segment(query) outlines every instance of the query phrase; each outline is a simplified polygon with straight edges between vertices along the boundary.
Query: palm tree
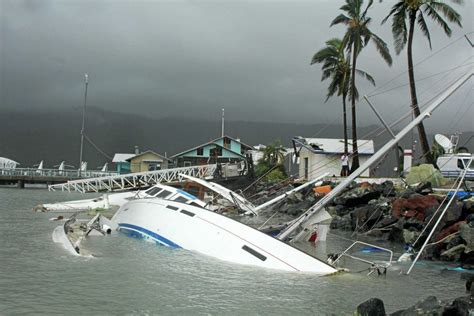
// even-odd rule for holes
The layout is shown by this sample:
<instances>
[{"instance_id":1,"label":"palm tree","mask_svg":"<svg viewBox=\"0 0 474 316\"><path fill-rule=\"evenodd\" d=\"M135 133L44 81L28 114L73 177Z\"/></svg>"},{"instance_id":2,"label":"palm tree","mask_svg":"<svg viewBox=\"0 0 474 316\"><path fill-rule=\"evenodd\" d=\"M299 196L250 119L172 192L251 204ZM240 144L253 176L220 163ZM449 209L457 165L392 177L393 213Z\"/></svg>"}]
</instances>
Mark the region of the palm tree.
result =
<instances>
[{"instance_id":1,"label":"palm tree","mask_svg":"<svg viewBox=\"0 0 474 316\"><path fill-rule=\"evenodd\" d=\"M362 10L363 0L346 0L346 3L340 9L346 13L338 16L332 21L331 26L338 24L343 24L347 26L347 30L342 41L348 52L352 54L352 62L350 84L352 119L353 155L351 171L359 168L359 162L357 140L356 114L355 103L357 98L355 80L355 75L357 67L357 57L365 46L370 42L374 43L377 50L385 61L390 65L393 63L386 43L369 29L371 18L367 16L367 12L373 3L373 0L369 0L365 10Z\"/></svg>"},{"instance_id":2,"label":"palm tree","mask_svg":"<svg viewBox=\"0 0 474 316\"><path fill-rule=\"evenodd\" d=\"M326 47L318 51L312 58L311 65L318 63L323 63L322 69L323 71L321 80L323 81L329 78L331 79L328 89L328 93L325 102L337 92L337 96L342 96L343 114L344 149L344 154L348 156L348 145L347 124L346 103L347 97L350 91L349 86L351 71L349 55L345 56L344 52L345 48L341 39L334 38L326 42ZM360 75L363 76L375 86L375 80L367 73L356 68L356 72ZM355 91L357 95L357 89Z\"/></svg>"},{"instance_id":3,"label":"palm tree","mask_svg":"<svg viewBox=\"0 0 474 316\"><path fill-rule=\"evenodd\" d=\"M431 42L430 35L423 12L435 22L442 27L446 35L450 36L452 32L448 24L442 17L440 13L450 22L453 22L461 26L461 16L451 7L447 4L440 1L432 0L399 0L391 9L388 15L383 19L382 24L386 22L389 17L393 15L392 26L392 33L394 38L395 50L399 55L407 43L408 69L412 111L416 117L420 115L420 110L418 105L415 82L412 53L412 46L416 21L423 34L427 38L431 50ZM434 162L430 154L430 149L423 123L421 121L418 126L418 131L423 154L427 162ZM462 4L463 0L450 0L455 3ZM407 18L409 26L407 31L406 22Z\"/></svg>"},{"instance_id":4,"label":"palm tree","mask_svg":"<svg viewBox=\"0 0 474 316\"><path fill-rule=\"evenodd\" d=\"M262 161L268 165L273 166L277 165L282 164L285 158L286 149L283 147L280 140L277 140L272 143L267 145L263 150L262 149L263 153Z\"/></svg>"}]
</instances>

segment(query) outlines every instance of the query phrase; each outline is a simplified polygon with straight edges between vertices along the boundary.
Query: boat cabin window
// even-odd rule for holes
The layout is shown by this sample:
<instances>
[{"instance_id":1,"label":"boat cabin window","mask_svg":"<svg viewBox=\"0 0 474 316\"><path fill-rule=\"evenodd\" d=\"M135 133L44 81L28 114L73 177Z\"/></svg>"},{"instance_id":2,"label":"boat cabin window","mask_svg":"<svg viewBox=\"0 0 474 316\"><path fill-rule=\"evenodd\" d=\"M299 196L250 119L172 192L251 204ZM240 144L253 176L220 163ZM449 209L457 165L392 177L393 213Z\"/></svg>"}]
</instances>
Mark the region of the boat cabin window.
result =
<instances>
[{"instance_id":1,"label":"boat cabin window","mask_svg":"<svg viewBox=\"0 0 474 316\"><path fill-rule=\"evenodd\" d=\"M162 191L154 197L162 198L165 198L169 196L172 192L165 190Z\"/></svg>"},{"instance_id":2,"label":"boat cabin window","mask_svg":"<svg viewBox=\"0 0 474 316\"><path fill-rule=\"evenodd\" d=\"M184 197L180 196L178 196L178 197L174 199L174 201L179 202L185 203L188 202L188 199Z\"/></svg>"},{"instance_id":3,"label":"boat cabin window","mask_svg":"<svg viewBox=\"0 0 474 316\"><path fill-rule=\"evenodd\" d=\"M467 169L471 168L472 160L473 159L464 159L464 165L466 169Z\"/></svg>"},{"instance_id":4,"label":"boat cabin window","mask_svg":"<svg viewBox=\"0 0 474 316\"><path fill-rule=\"evenodd\" d=\"M262 261L264 261L268 258L267 257L255 250L251 248L246 245L245 245L241 247L243 248L242 249L247 252L251 254L256 257Z\"/></svg>"},{"instance_id":5,"label":"boat cabin window","mask_svg":"<svg viewBox=\"0 0 474 316\"><path fill-rule=\"evenodd\" d=\"M458 159L457 162L457 167L461 169L465 169L465 167L462 159Z\"/></svg>"},{"instance_id":6,"label":"boat cabin window","mask_svg":"<svg viewBox=\"0 0 474 316\"><path fill-rule=\"evenodd\" d=\"M149 189L145 191L145 193L150 194L150 192L155 188L153 187L151 188L149 188Z\"/></svg>"},{"instance_id":7,"label":"boat cabin window","mask_svg":"<svg viewBox=\"0 0 474 316\"><path fill-rule=\"evenodd\" d=\"M144 192L146 193L153 196L158 193L158 192L162 190L161 188L154 187Z\"/></svg>"}]
</instances>

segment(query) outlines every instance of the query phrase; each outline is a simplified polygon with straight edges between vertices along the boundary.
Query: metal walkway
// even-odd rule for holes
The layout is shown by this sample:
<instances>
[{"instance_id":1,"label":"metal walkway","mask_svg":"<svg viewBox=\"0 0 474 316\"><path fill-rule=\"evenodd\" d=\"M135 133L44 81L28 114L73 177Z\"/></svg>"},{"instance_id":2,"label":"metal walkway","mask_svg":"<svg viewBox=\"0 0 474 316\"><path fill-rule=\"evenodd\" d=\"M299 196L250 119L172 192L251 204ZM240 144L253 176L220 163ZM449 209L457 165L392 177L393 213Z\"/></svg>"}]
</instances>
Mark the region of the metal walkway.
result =
<instances>
[{"instance_id":1,"label":"metal walkway","mask_svg":"<svg viewBox=\"0 0 474 316\"><path fill-rule=\"evenodd\" d=\"M199 178L212 178L217 166L214 164L212 165L207 165L186 167L160 170L111 176L76 180L69 181L65 183L52 185L48 186L50 191L56 191L79 192L81 193L106 191L123 190L153 185L159 183L181 181L182 179L178 174L184 174Z\"/></svg>"}]
</instances>

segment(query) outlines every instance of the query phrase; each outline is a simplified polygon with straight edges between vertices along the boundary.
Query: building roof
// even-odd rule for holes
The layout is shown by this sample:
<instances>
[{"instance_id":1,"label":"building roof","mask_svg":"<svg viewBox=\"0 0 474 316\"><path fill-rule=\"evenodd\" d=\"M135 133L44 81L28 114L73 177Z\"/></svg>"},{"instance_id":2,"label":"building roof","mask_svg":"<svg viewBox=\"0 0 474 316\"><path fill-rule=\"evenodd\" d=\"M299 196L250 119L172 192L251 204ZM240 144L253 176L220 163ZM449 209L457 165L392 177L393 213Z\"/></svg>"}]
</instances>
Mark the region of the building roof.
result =
<instances>
[{"instance_id":1,"label":"building roof","mask_svg":"<svg viewBox=\"0 0 474 316\"><path fill-rule=\"evenodd\" d=\"M133 156L125 160L127 161L131 161L133 159L150 153L159 157L163 160L167 160L170 161L172 160L159 154L151 150L147 150L147 151L141 153L137 155L133 155ZM151 162L150 160L147 161ZM154 162L156 161L151 161Z\"/></svg>"},{"instance_id":2,"label":"building roof","mask_svg":"<svg viewBox=\"0 0 474 316\"><path fill-rule=\"evenodd\" d=\"M344 151L344 139L318 138L312 138L294 137L293 140L294 143L303 147L315 153L326 154L342 154ZM374 154L374 144L373 140L367 140L359 139L357 142L358 146L358 150L359 154L365 155L369 155ZM348 140L349 149L349 153L352 153L352 140Z\"/></svg>"},{"instance_id":3,"label":"building roof","mask_svg":"<svg viewBox=\"0 0 474 316\"><path fill-rule=\"evenodd\" d=\"M13 160L7 158L1 157L0 158L0 168L15 168L19 163Z\"/></svg>"},{"instance_id":4,"label":"building roof","mask_svg":"<svg viewBox=\"0 0 474 316\"><path fill-rule=\"evenodd\" d=\"M224 148L224 149L229 151L240 156L245 157L240 153L238 153L228 148L226 148L216 143L219 140L223 138L228 138L235 141L236 142L240 143L242 147L247 150L251 150L254 148L238 140L226 135L222 136L210 141L186 150L172 156L170 158L174 158L191 151L198 149L198 148L213 144L214 145Z\"/></svg>"},{"instance_id":5,"label":"building roof","mask_svg":"<svg viewBox=\"0 0 474 316\"><path fill-rule=\"evenodd\" d=\"M114 163L121 162L125 162L129 159L135 156L135 154L120 153L116 153L113 158L112 161Z\"/></svg>"}]
</instances>

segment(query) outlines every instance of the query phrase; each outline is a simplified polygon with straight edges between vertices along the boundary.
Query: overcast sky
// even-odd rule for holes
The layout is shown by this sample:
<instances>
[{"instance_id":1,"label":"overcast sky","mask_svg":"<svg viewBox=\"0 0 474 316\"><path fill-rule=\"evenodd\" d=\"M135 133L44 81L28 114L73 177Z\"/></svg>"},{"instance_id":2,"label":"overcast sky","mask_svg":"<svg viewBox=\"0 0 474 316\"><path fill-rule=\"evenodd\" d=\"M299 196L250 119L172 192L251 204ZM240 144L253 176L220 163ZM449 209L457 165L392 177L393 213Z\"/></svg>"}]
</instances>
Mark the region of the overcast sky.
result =
<instances>
[{"instance_id":1,"label":"overcast sky","mask_svg":"<svg viewBox=\"0 0 474 316\"><path fill-rule=\"evenodd\" d=\"M0 108L53 110L57 108L81 107L83 100L84 74L88 73L90 79L88 105L124 112L132 112L158 118L171 116L219 119L223 107L228 120L242 120L313 123L340 123L341 103L337 97L324 104L327 82L320 82L320 65L310 66L311 57L331 37L343 37L344 26L329 27L331 20L338 15L342 0L282 1L220 1L176 0L172 1L50 0L0 0ZM418 88L420 103L426 102L454 79L473 67L473 50L462 36L467 33L473 41L474 0L466 0L463 6L453 5L463 16L463 30L452 24L453 34L451 38L446 37L436 25L430 24L433 48L431 53L427 42L417 30L414 48L415 62L420 62L446 45L450 45L415 68L417 78L431 77L420 82ZM395 56L389 23L381 26L381 21L395 1L386 0L382 3L376 1L369 14L373 19L372 30L387 41L394 57L394 64L390 69L370 45L360 54L358 67L374 75L378 87L376 93L390 90L371 99L387 120L392 121L408 111L409 100L407 87L396 88L407 83L405 50L399 57ZM428 125L430 129L442 127L473 130L473 79L456 94ZM361 101L359 108L359 124L366 125L377 122L366 104ZM374 93L375 88L359 79L360 95Z\"/></svg>"}]
</instances>

